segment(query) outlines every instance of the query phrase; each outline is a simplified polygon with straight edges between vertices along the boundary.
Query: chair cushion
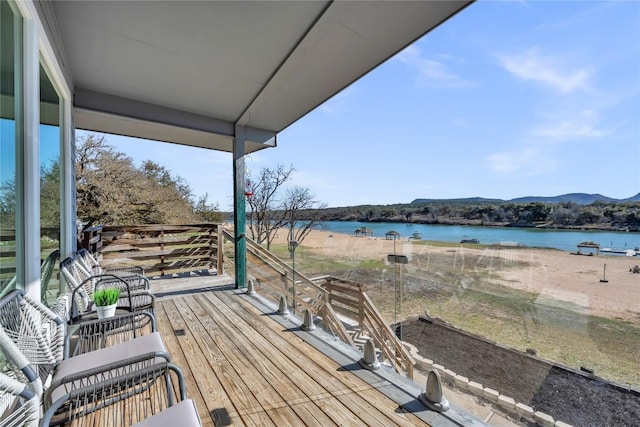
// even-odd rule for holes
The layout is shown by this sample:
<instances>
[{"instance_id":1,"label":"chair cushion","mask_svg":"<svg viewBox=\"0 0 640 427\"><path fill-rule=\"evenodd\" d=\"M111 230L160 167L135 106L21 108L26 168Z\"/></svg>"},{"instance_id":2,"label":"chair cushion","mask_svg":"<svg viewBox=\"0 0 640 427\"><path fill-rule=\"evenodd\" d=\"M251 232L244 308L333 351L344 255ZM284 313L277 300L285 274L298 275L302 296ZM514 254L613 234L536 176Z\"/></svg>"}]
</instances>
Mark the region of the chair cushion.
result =
<instances>
[{"instance_id":1,"label":"chair cushion","mask_svg":"<svg viewBox=\"0 0 640 427\"><path fill-rule=\"evenodd\" d=\"M190 399L187 399L170 407L134 425L133 427L159 427L170 426L193 427L198 427L202 425L197 412L194 402Z\"/></svg>"},{"instance_id":2,"label":"chair cushion","mask_svg":"<svg viewBox=\"0 0 640 427\"><path fill-rule=\"evenodd\" d=\"M59 363L52 378L52 383L66 376L90 369L118 362L128 358L139 356L151 352L167 352L163 343L159 332L154 332L121 343L98 350L88 352L64 360ZM65 395L64 387L58 387L57 390L52 391L51 397L54 402L59 398ZM167 359L162 358L157 358L158 363Z\"/></svg>"}]
</instances>

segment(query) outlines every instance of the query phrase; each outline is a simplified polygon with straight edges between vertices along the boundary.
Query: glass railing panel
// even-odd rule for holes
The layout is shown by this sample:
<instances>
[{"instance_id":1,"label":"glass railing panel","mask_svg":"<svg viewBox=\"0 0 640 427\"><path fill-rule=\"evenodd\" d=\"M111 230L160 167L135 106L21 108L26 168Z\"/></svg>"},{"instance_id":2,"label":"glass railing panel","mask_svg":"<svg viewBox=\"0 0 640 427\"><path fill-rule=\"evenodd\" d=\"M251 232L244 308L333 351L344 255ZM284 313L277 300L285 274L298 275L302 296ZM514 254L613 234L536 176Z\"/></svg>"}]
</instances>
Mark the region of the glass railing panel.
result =
<instances>
[{"instance_id":1,"label":"glass railing panel","mask_svg":"<svg viewBox=\"0 0 640 427\"><path fill-rule=\"evenodd\" d=\"M626 255L640 247L639 233L621 231L547 230L507 227L478 227L411 223L357 222L326 222L298 245L292 259L283 233L273 241L271 250L299 275L326 283L326 276L349 280L363 285L366 293L399 337L417 352L416 380L436 364L453 399L464 405L469 395L480 403L466 407L477 414L489 407L517 424L527 417L516 411L515 402L548 414L556 420L579 425L587 408L580 399L616 399L627 411L637 400L637 390L640 383L640 320L637 297L639 276L632 271L636 257ZM248 267L250 276L259 274L267 281L266 262L253 260ZM485 389L495 390L502 397L501 405L492 399ZM373 233L354 233L360 227L369 227ZM589 414L591 420L598 419L599 414ZM580 244L594 241L592 248ZM282 279L272 274L274 283ZM470 390L469 381L477 383ZM602 243L596 252L597 241Z\"/></svg>"}]
</instances>

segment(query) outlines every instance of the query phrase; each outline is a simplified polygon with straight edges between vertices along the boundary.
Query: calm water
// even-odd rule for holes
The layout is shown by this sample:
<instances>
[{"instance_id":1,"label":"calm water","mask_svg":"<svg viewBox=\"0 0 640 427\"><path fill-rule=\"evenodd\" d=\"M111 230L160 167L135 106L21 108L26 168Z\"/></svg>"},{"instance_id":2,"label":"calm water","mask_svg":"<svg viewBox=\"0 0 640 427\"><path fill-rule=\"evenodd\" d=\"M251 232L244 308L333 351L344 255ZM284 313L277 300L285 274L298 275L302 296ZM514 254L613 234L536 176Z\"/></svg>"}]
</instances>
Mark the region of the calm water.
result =
<instances>
[{"instance_id":1,"label":"calm water","mask_svg":"<svg viewBox=\"0 0 640 427\"><path fill-rule=\"evenodd\" d=\"M571 230L553 230L501 227L408 224L400 223L377 223L326 221L323 229L331 232L347 234L353 234L355 230L361 227L367 227L373 230L374 236L384 238L386 232L393 230L399 232L402 238L407 238L415 232L421 233L423 240L458 242L463 238L477 238L481 244L491 244L505 242L514 243L530 247L545 247L554 248L566 251L576 251L578 242L592 241L600 244L603 248L608 247L620 249L632 249L640 246L640 233L636 232L575 231Z\"/></svg>"}]
</instances>

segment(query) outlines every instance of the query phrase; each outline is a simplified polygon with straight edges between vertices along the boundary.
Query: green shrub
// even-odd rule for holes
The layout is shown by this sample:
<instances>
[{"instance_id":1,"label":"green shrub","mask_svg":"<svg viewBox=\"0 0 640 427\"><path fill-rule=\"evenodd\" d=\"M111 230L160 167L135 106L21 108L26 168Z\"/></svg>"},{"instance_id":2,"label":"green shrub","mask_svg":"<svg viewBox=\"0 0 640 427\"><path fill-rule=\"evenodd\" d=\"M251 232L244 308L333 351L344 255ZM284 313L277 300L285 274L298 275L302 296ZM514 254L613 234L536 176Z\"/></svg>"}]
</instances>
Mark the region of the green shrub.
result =
<instances>
[{"instance_id":1,"label":"green shrub","mask_svg":"<svg viewBox=\"0 0 640 427\"><path fill-rule=\"evenodd\" d=\"M116 288L105 288L96 291L93 296L94 302L96 306L106 306L114 304L118 301L120 294L120 290Z\"/></svg>"}]
</instances>

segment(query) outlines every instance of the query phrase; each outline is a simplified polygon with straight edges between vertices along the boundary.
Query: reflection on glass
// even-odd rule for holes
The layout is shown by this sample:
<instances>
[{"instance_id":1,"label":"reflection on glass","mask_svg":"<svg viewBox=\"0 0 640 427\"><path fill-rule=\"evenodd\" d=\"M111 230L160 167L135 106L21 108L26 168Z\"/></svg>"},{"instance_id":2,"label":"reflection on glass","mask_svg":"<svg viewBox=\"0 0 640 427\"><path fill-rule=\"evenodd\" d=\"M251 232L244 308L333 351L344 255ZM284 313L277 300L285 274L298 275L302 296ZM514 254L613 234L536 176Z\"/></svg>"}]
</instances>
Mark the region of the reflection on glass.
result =
<instances>
[{"instance_id":1,"label":"reflection on glass","mask_svg":"<svg viewBox=\"0 0 640 427\"><path fill-rule=\"evenodd\" d=\"M60 186L61 179L60 156L60 146L61 148L59 121L60 115L60 99L45 70L41 64L40 71L40 148L39 152L40 158L40 230L41 258L44 265L51 253L60 249L60 215L61 209ZM43 300L48 301L55 299L59 289L57 269L53 274L47 274L41 275L42 283L41 282Z\"/></svg>"},{"instance_id":2,"label":"reflection on glass","mask_svg":"<svg viewBox=\"0 0 640 427\"><path fill-rule=\"evenodd\" d=\"M640 319L638 315L638 275L631 271L638 258L629 256L640 248L640 233L627 231L565 230L490 226L436 225L420 223L453 217L466 218L464 211L476 206L448 207L459 212L437 213L433 207L407 206L395 213L391 223L379 218L373 222L356 208L343 208L339 216L360 218L364 221L327 221L302 241L296 255L296 280L310 290L316 289L304 277L314 278L330 295L327 299L357 339L369 336L374 321L362 322L362 301L369 298L398 337L417 349L419 361L414 370L425 375L427 363L435 363L447 369L443 373L449 397L471 392L461 385L470 380L560 420L567 419L574 425L605 425L579 422L587 411L592 418L600 416L577 401L583 396L617 399L630 412L638 398L627 390L640 384ZM249 255L248 272L257 278L263 295L291 288L291 274L283 276L263 259ZM285 232L271 244L271 250L291 266ZM584 241L600 242L602 247L622 248L619 254L578 247ZM511 206L523 216L539 205L524 204ZM632 209L632 204L602 205L602 211ZM492 403L480 400L468 410L479 413ZM380 354L383 363L393 365L393 352ZM392 254L407 256L407 263L393 262ZM298 296L304 302L316 300L313 293ZM477 207L497 211L496 206L485 204ZM451 377L451 372L466 378L466 382ZM494 221L491 216L475 223ZM580 392L570 393L571 386ZM366 295L356 297L363 290Z\"/></svg>"},{"instance_id":3,"label":"reflection on glass","mask_svg":"<svg viewBox=\"0 0 640 427\"><path fill-rule=\"evenodd\" d=\"M15 60L20 43L14 38L20 25L19 17L12 10L7 2L3 1L0 4L0 147L0 293L15 285L16 263L15 233L16 213L16 117L15 113L17 101L15 97L16 87L16 76L19 70Z\"/></svg>"}]
</instances>

